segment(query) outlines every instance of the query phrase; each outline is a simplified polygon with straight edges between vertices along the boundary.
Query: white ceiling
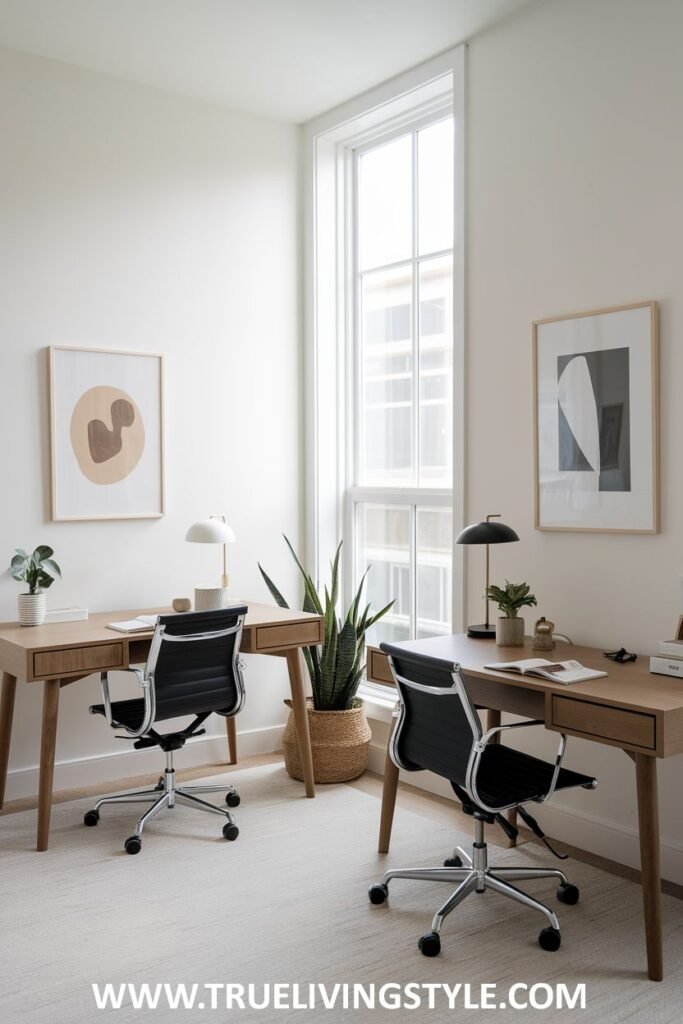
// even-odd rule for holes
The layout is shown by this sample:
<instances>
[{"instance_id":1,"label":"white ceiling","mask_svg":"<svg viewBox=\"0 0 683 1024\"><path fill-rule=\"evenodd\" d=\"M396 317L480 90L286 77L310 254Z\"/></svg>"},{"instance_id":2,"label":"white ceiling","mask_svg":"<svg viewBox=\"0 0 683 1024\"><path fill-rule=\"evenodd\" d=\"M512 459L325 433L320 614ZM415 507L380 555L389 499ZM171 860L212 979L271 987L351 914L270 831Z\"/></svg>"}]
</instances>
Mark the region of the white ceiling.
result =
<instances>
[{"instance_id":1,"label":"white ceiling","mask_svg":"<svg viewBox=\"0 0 683 1024\"><path fill-rule=\"evenodd\" d=\"M527 4L530 0L0 0L0 44L260 115L300 123L462 41Z\"/></svg>"}]
</instances>

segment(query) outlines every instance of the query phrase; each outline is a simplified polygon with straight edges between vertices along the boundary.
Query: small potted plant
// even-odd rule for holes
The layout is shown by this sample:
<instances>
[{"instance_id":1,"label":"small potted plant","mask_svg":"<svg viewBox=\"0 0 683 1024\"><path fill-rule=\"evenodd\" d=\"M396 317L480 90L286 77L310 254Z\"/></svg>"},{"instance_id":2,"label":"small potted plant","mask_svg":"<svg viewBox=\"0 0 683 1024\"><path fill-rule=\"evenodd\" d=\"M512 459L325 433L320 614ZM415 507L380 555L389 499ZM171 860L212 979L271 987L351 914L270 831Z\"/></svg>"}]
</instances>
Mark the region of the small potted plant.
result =
<instances>
[{"instance_id":1,"label":"small potted plant","mask_svg":"<svg viewBox=\"0 0 683 1024\"><path fill-rule=\"evenodd\" d=\"M324 644L304 648L304 655L311 681L313 697L307 703L315 783L338 783L360 776L367 766L371 733L365 714L363 701L356 696L365 666L365 636L368 629L390 610L394 601L373 614L369 603L362 607L361 601L367 570L345 615L338 617L339 568L342 543L338 545L331 567L331 581L321 597L316 586L297 556L289 540L284 538L301 574L304 585L303 611L324 615ZM291 701L286 700L290 712L283 739L285 763L289 775L298 780L304 779ZM259 570L274 600L280 607L290 607L279 590L259 564Z\"/></svg>"},{"instance_id":2,"label":"small potted plant","mask_svg":"<svg viewBox=\"0 0 683 1024\"><path fill-rule=\"evenodd\" d=\"M39 545L30 556L24 549L17 549L11 561L10 572L13 579L27 584L29 589L27 593L20 594L18 598L18 617L21 626L33 626L43 624L46 614L46 591L61 574L59 566L52 558L54 551L50 546Z\"/></svg>"},{"instance_id":3,"label":"small potted plant","mask_svg":"<svg viewBox=\"0 0 683 1024\"><path fill-rule=\"evenodd\" d=\"M495 603L502 613L496 624L496 643L501 646L523 646L525 623L518 613L521 608L527 606L534 606L538 603L536 597L530 593L530 586L526 583L513 584L506 580L505 589L494 585L489 586L486 592L487 598Z\"/></svg>"}]
</instances>

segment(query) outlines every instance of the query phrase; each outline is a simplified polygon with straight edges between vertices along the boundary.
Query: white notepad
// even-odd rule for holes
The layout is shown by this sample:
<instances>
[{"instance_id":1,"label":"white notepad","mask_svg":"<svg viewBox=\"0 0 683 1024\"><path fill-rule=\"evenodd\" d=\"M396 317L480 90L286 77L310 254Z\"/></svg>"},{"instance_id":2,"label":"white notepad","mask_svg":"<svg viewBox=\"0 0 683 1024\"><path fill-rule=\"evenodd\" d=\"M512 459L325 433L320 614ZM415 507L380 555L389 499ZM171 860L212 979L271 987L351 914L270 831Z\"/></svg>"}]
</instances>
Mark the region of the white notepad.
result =
<instances>
[{"instance_id":1,"label":"white notepad","mask_svg":"<svg viewBox=\"0 0 683 1024\"><path fill-rule=\"evenodd\" d=\"M107 628L120 632L126 633L147 632L155 627L158 615L142 615L136 618L107 624Z\"/></svg>"}]
</instances>

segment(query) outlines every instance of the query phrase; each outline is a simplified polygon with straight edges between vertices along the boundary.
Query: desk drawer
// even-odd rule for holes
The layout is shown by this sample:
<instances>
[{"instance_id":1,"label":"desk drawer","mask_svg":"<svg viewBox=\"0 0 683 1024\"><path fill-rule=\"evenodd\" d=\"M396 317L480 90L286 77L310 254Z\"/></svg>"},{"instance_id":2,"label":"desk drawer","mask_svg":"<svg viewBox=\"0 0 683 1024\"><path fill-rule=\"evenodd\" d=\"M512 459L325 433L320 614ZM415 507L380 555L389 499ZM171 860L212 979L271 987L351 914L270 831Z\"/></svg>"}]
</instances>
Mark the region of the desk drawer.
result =
<instances>
[{"instance_id":1,"label":"desk drawer","mask_svg":"<svg viewBox=\"0 0 683 1024\"><path fill-rule=\"evenodd\" d=\"M656 738L655 717L648 714L630 711L606 705L568 698L552 694L552 726L575 733L607 740L620 744L651 749L656 748Z\"/></svg>"},{"instance_id":2,"label":"desk drawer","mask_svg":"<svg viewBox=\"0 0 683 1024\"><path fill-rule=\"evenodd\" d=\"M36 679L67 675L72 673L94 671L123 665L123 642L84 647L58 649L33 653L33 674Z\"/></svg>"},{"instance_id":3,"label":"desk drawer","mask_svg":"<svg viewBox=\"0 0 683 1024\"><path fill-rule=\"evenodd\" d=\"M382 652L374 650L370 650L367 666L367 677L370 682L380 683L394 685L394 681L391 672L387 655Z\"/></svg>"},{"instance_id":4,"label":"desk drawer","mask_svg":"<svg viewBox=\"0 0 683 1024\"><path fill-rule=\"evenodd\" d=\"M311 621L293 624L289 623L257 627L255 631L255 644L254 651L259 651L288 648L296 646L314 645L322 643L322 624L320 620L315 619Z\"/></svg>"}]
</instances>

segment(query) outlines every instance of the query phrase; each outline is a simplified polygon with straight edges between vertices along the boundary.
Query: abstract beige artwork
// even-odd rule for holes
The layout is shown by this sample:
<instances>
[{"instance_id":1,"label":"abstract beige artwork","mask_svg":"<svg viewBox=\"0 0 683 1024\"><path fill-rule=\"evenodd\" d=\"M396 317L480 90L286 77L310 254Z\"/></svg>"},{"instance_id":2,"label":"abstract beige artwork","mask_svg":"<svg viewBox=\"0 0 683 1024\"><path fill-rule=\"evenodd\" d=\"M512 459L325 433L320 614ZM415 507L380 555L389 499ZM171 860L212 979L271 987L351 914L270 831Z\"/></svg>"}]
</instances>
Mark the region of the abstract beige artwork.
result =
<instances>
[{"instance_id":1,"label":"abstract beige artwork","mask_svg":"<svg viewBox=\"0 0 683 1024\"><path fill-rule=\"evenodd\" d=\"M147 517L163 515L162 356L144 353L106 350L51 347L50 354L52 484L52 514L54 520L71 519Z\"/></svg>"}]
</instances>

